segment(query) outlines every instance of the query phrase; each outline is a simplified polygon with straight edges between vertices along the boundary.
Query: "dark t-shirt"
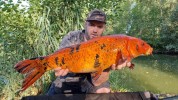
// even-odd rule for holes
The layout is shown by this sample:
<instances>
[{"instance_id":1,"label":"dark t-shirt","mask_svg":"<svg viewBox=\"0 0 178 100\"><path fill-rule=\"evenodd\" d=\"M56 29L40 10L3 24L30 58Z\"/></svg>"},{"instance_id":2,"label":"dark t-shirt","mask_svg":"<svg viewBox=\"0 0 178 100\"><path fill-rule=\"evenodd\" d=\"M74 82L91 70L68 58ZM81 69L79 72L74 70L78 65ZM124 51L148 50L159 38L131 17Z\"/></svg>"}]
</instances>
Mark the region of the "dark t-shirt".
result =
<instances>
[{"instance_id":1,"label":"dark t-shirt","mask_svg":"<svg viewBox=\"0 0 178 100\"><path fill-rule=\"evenodd\" d=\"M75 45L85 41L89 40L89 36L85 33L85 30L79 30L77 31L72 31L70 32L63 38L61 43L59 47L60 49L63 48L73 45Z\"/></svg>"}]
</instances>

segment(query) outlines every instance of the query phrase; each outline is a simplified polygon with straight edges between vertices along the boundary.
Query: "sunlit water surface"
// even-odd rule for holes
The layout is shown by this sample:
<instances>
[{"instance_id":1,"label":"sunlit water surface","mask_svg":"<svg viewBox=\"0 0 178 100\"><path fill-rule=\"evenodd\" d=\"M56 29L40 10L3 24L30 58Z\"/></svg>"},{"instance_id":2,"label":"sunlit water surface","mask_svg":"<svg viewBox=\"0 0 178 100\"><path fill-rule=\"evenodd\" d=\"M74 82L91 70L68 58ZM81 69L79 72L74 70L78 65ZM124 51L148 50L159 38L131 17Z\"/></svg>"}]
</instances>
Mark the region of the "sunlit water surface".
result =
<instances>
[{"instance_id":1,"label":"sunlit water surface","mask_svg":"<svg viewBox=\"0 0 178 100\"><path fill-rule=\"evenodd\" d=\"M124 70L113 71L110 76L110 80L112 88L116 90L120 88L123 88L130 91L149 91L154 93L165 94L163 93L170 94L178 94L178 55L176 56L172 55L152 55L154 56L140 57L139 57L133 60L133 62L135 65L134 71L127 68L123 69Z\"/></svg>"}]
</instances>

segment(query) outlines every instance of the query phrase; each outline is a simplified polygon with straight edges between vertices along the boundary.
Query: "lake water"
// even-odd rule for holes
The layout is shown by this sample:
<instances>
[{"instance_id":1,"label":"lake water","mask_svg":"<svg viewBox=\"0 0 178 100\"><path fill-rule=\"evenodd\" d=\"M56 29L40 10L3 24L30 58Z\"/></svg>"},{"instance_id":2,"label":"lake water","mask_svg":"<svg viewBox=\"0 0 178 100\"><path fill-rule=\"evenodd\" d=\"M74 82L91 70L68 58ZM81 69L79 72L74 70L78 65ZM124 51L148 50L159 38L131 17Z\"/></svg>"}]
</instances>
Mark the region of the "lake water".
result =
<instances>
[{"instance_id":1,"label":"lake water","mask_svg":"<svg viewBox=\"0 0 178 100\"><path fill-rule=\"evenodd\" d=\"M111 85L114 90L121 89L125 89L131 91L149 91L154 93L165 94L178 94L178 54L177 56L165 55L152 55L154 56L140 57L139 57L133 60L133 62L135 65L134 71L127 68L121 69L123 70L114 71L111 73L110 78Z\"/></svg>"}]
</instances>

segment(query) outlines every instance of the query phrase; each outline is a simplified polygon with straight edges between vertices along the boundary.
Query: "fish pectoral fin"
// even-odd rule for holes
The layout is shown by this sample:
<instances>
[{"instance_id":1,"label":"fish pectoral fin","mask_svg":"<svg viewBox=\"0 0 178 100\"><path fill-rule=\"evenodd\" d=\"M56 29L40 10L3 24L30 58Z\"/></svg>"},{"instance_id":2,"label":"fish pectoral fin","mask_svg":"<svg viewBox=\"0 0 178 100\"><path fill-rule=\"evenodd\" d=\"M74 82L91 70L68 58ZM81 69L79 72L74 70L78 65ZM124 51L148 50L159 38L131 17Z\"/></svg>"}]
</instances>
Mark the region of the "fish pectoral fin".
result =
<instances>
[{"instance_id":1,"label":"fish pectoral fin","mask_svg":"<svg viewBox=\"0 0 178 100\"><path fill-rule=\"evenodd\" d=\"M126 57L128 58L123 57L122 53L120 52L122 51L118 51L115 63L116 65L124 63L125 61L130 62L131 62L132 58L131 60L131 57ZM130 66L127 66L131 69L134 69L134 64L132 62Z\"/></svg>"},{"instance_id":2,"label":"fish pectoral fin","mask_svg":"<svg viewBox=\"0 0 178 100\"><path fill-rule=\"evenodd\" d=\"M132 64L128 67L133 70L135 65L132 63L130 63Z\"/></svg>"},{"instance_id":3,"label":"fish pectoral fin","mask_svg":"<svg viewBox=\"0 0 178 100\"><path fill-rule=\"evenodd\" d=\"M128 59L123 56L121 51L118 51L115 62L116 66L120 64L122 64L127 60L128 62Z\"/></svg>"},{"instance_id":4,"label":"fish pectoral fin","mask_svg":"<svg viewBox=\"0 0 178 100\"><path fill-rule=\"evenodd\" d=\"M99 70L99 71L92 73L91 72L92 83L96 81L100 76L103 70Z\"/></svg>"},{"instance_id":5,"label":"fish pectoral fin","mask_svg":"<svg viewBox=\"0 0 178 100\"><path fill-rule=\"evenodd\" d=\"M117 65L122 61L120 60L124 60L123 59L121 51L118 51L116 58L115 64Z\"/></svg>"}]
</instances>

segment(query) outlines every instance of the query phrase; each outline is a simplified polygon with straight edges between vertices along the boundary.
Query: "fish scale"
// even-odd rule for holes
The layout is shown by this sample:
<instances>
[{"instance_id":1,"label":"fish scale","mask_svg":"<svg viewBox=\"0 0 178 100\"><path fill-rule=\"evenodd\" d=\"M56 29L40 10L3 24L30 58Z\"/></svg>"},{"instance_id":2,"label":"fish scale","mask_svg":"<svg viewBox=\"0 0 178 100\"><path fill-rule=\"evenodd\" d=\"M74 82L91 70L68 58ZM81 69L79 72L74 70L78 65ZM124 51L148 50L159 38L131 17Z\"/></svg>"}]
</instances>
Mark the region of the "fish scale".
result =
<instances>
[{"instance_id":1,"label":"fish scale","mask_svg":"<svg viewBox=\"0 0 178 100\"><path fill-rule=\"evenodd\" d=\"M108 36L97 37L99 38L94 38L88 41L80 43L81 44L74 45L64 48L58 50L52 54L46 56L29 59L24 60L19 62L15 65L15 69L19 72L23 74L27 74L25 76L24 82L22 84L22 92L26 89L42 76L46 71L54 69L60 66L63 70L64 69L68 68L70 72L75 73L93 73L92 76L94 80L98 78L103 70L110 68L111 64L117 64L119 60L120 61L126 60L130 62L134 58L143 55L148 55L152 54L153 48L148 44L144 41L138 38L125 35L106 35ZM133 68L133 64L131 64L130 68Z\"/></svg>"}]
</instances>

